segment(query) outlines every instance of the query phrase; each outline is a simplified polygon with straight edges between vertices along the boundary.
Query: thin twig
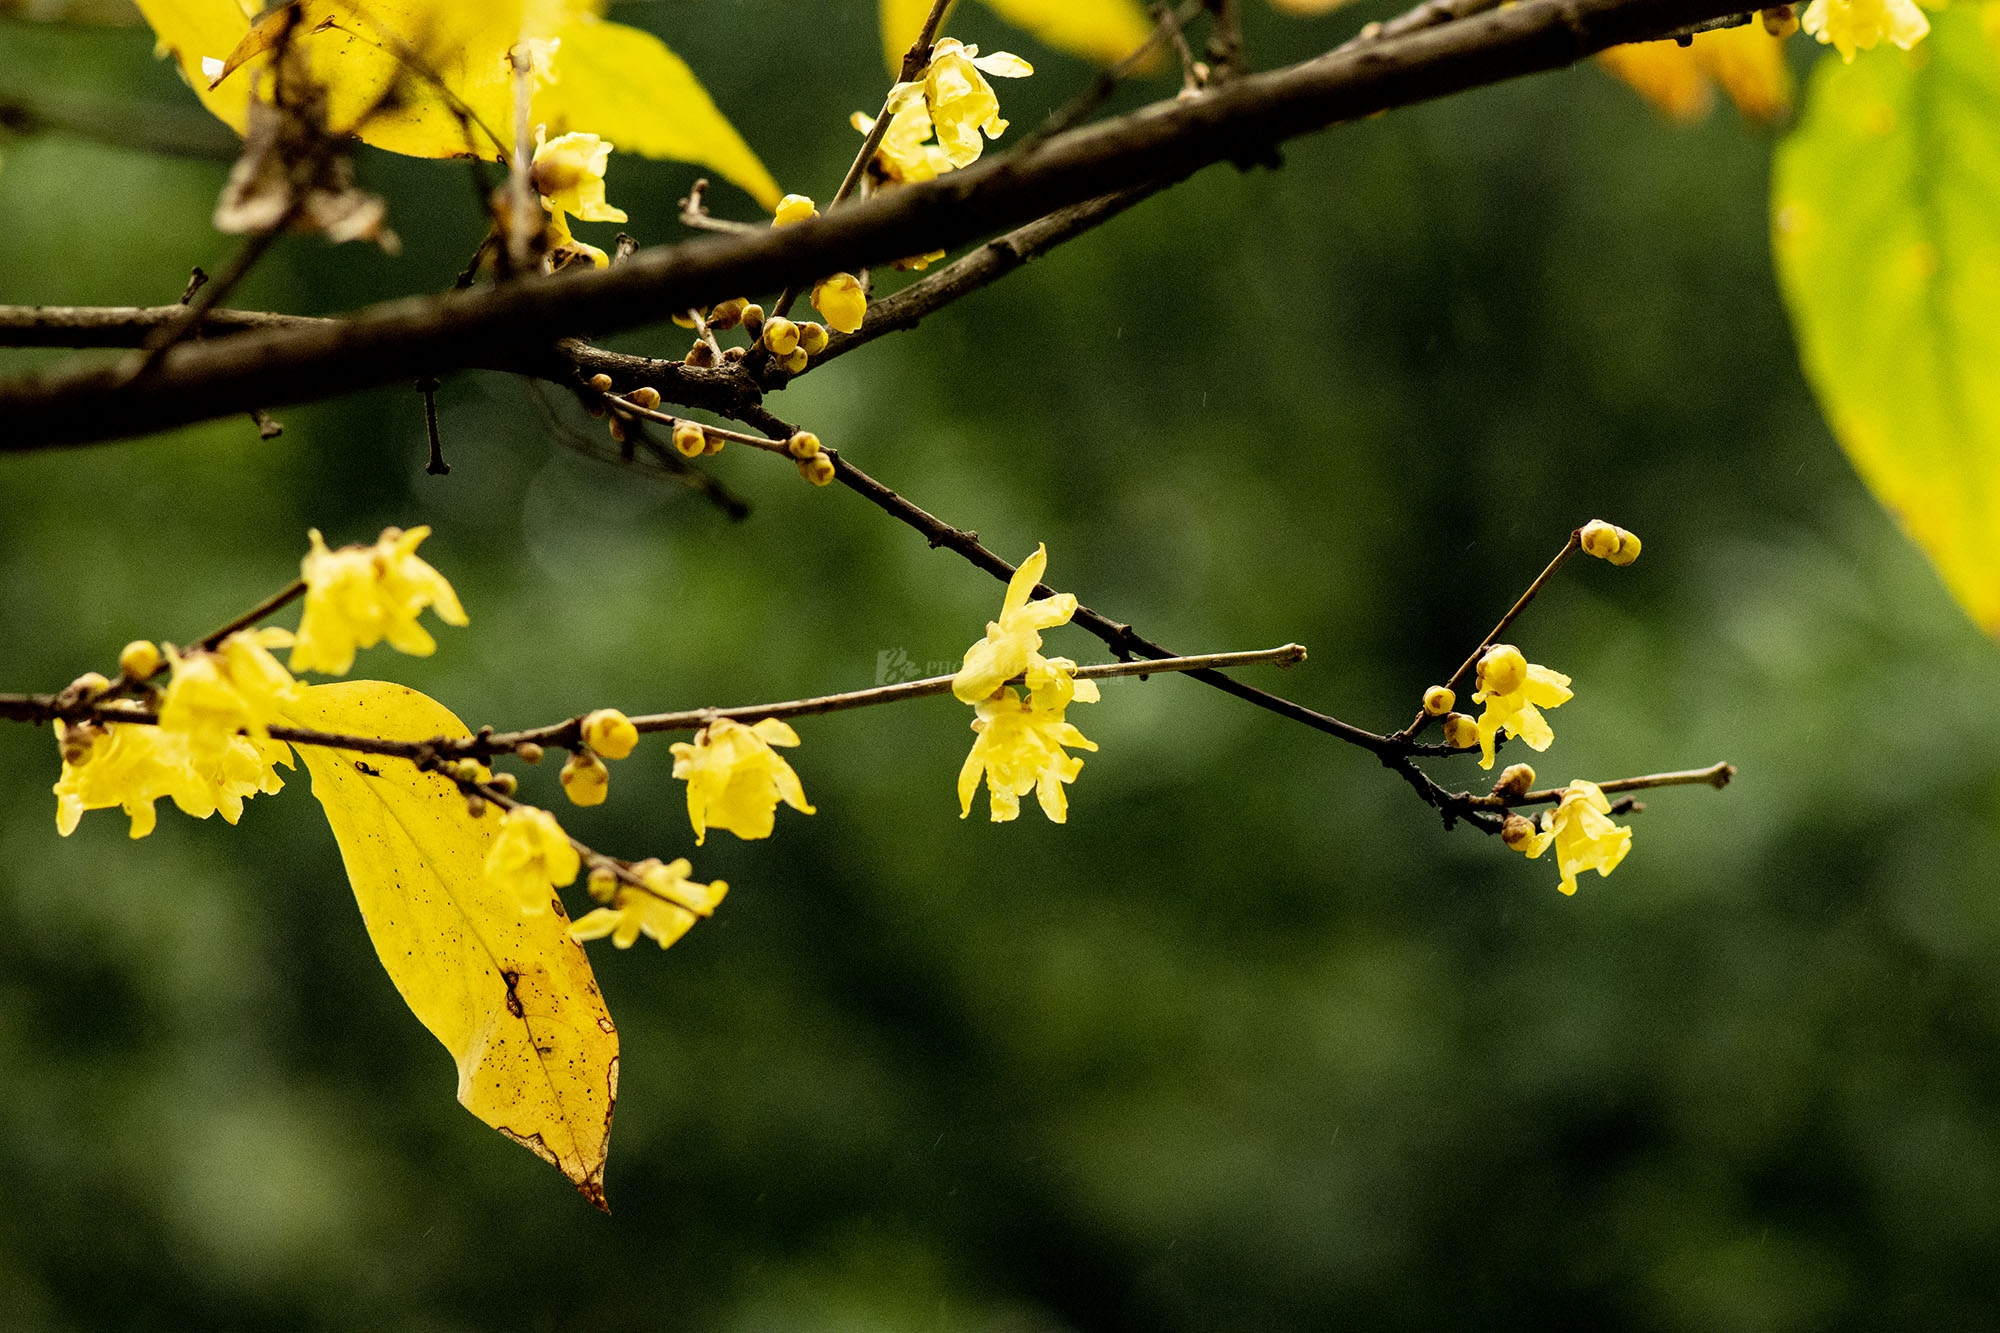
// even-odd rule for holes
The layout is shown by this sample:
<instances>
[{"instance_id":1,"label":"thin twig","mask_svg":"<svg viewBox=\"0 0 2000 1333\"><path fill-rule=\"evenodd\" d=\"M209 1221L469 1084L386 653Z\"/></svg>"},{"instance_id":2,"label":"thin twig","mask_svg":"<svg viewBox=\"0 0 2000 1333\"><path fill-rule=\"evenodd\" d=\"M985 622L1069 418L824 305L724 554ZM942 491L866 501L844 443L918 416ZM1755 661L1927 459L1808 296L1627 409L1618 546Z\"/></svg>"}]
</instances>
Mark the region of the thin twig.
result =
<instances>
[{"instance_id":1,"label":"thin twig","mask_svg":"<svg viewBox=\"0 0 2000 1333\"><path fill-rule=\"evenodd\" d=\"M1113 94L1123 81L1149 62L1172 32L1178 34L1203 8L1207 0L1185 0L1178 10L1160 12L1146 40L1113 66L1099 73L1090 86L1052 113L1038 126L1011 146L1008 156L1025 157L1044 142L1078 124Z\"/></svg>"},{"instance_id":2,"label":"thin twig","mask_svg":"<svg viewBox=\"0 0 2000 1333\"><path fill-rule=\"evenodd\" d=\"M1719 790L1727 786L1737 774L1735 766L1725 761L1700 769L1675 771L1611 780L1595 784L1604 793L1617 793L1680 785L1707 785ZM1566 793L1564 789L1544 789L1509 798L1489 798L1508 806L1551 803L1559 801Z\"/></svg>"},{"instance_id":3,"label":"thin twig","mask_svg":"<svg viewBox=\"0 0 2000 1333\"><path fill-rule=\"evenodd\" d=\"M437 476L449 475L450 467L443 455L435 395L439 387L439 382L435 377L426 376L417 383L423 402L429 454L425 469L427 474Z\"/></svg>"},{"instance_id":4,"label":"thin twig","mask_svg":"<svg viewBox=\"0 0 2000 1333\"><path fill-rule=\"evenodd\" d=\"M306 583L301 579L292 582L262 602L200 639L194 647L212 652L228 636L254 625L283 608L306 592Z\"/></svg>"}]
</instances>

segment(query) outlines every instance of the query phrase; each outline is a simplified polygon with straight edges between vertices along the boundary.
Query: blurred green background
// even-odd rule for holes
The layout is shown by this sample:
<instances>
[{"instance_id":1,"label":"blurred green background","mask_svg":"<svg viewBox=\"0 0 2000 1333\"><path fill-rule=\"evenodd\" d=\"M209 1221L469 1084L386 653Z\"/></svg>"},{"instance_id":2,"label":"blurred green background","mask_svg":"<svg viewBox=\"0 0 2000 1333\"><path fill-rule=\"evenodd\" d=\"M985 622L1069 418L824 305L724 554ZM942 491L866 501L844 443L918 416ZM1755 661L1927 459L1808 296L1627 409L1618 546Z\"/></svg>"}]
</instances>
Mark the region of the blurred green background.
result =
<instances>
[{"instance_id":1,"label":"blurred green background","mask_svg":"<svg viewBox=\"0 0 2000 1333\"><path fill-rule=\"evenodd\" d=\"M610 805L563 816L579 837L624 855L684 855L734 888L720 915L668 952L592 950L625 1050L606 1216L454 1104L451 1061L403 1007L374 958L304 777L230 827L170 813L143 843L111 812L56 837L48 734L0 727L0 1327L1219 1329L1593 1322L1699 1330L1992 1324L2000 1243L2000 781L1994 761L2000 653L1969 626L1833 446L1799 374L1765 249L1769 136L1726 115L1676 130L1590 67L1349 126L1287 147L1282 172L1214 170L968 301L804 380L774 403L889 483L1016 559L1047 541L1052 583L1184 652L1307 643L1309 663L1254 679L1367 726L1398 725L1580 521L1603 515L1644 536L1637 566L1574 565L1517 630L1527 652L1577 680L1540 773L1555 782L1733 760L1736 787L1657 792L1618 875L1560 897L1554 867L1438 821L1366 756L1182 679L1114 683L1076 718L1095 741L1064 827L956 818L967 710L945 699L807 721L794 762L819 815L781 814L773 840L693 847L663 742L617 766ZM420 400L406 389L278 412L287 432L265 444L245 419L103 448L0 459L0 689L55 689L138 635L192 638L290 578L310 525L343 542L422 522L473 617L431 660L363 657L479 724L773 699L875 683L881 653L951 662L999 606L1000 586L844 493L742 449L712 461L756 509L735 525L686 490L577 455L548 434L516 381L468 373L440 394L450 477L426 477ZM235 250L207 221L227 164L49 133L8 139L0 172L0 302L156 303ZM828 195L884 82L869 6L709 0L621 8L683 51L787 187ZM362 154L364 181L389 196L404 255L284 242L235 303L318 313L447 285L479 237L461 167ZM0 24L0 89L158 127L195 106L143 33ZM952 30L1030 56L1038 77L1000 90L1019 133L1090 75L973 9ZM645 242L669 241L691 169L615 157L610 192ZM1249 50L1265 65L1331 46L1372 12L1295 24L1253 7ZM615 344L675 355L687 336L668 327ZM1104 661L1096 641L1063 628L1051 650ZM558 804L551 764L525 790Z\"/></svg>"}]
</instances>

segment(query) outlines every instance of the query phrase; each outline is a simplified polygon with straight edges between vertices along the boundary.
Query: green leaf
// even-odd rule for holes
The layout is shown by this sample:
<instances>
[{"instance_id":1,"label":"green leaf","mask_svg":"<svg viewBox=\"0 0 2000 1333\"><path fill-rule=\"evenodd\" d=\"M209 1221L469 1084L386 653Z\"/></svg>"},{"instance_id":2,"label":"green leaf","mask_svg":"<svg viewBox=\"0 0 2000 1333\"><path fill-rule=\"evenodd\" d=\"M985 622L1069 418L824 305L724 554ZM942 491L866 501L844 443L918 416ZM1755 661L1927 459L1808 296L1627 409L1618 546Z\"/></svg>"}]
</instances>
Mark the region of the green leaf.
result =
<instances>
[{"instance_id":1,"label":"green leaf","mask_svg":"<svg viewBox=\"0 0 2000 1333\"><path fill-rule=\"evenodd\" d=\"M617 1086L618 1038L583 951L570 937L560 902L541 914L525 916L512 894L487 888L482 869L499 820L491 814L475 823L456 784L401 760L299 744L316 796L326 811L375 950L411 1010L444 1045L458 1064L458 1100L479 1118L558 1167L595 1206L604 1207L603 1173ZM297 725L345 734L408 740L470 734L454 715L421 693L389 682L348 681L314 687L286 716Z\"/></svg>"},{"instance_id":2,"label":"green leaf","mask_svg":"<svg viewBox=\"0 0 2000 1333\"><path fill-rule=\"evenodd\" d=\"M1811 81L1807 113L1777 155L1772 200L1775 257L1807 373L1835 436L1875 495L1931 559L1952 594L1983 629L2000 637L2000 296L2000 57L1982 6L1959 5L1933 16L1933 33L1908 55L1882 47L1848 64L1822 59Z\"/></svg>"}]
</instances>

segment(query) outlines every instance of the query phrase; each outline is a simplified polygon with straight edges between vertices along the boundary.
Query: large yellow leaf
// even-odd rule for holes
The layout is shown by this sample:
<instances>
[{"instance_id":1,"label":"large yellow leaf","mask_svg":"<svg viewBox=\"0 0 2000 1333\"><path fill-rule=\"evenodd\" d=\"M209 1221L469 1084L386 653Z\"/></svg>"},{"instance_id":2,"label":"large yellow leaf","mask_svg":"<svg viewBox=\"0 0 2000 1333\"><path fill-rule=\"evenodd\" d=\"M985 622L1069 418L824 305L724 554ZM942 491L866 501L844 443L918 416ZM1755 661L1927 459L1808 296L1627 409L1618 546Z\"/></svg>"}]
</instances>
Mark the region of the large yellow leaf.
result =
<instances>
[{"instance_id":1,"label":"large yellow leaf","mask_svg":"<svg viewBox=\"0 0 2000 1333\"><path fill-rule=\"evenodd\" d=\"M620 150L707 166L743 188L766 208L774 208L783 192L681 58L651 33L579 12L561 30L556 63L559 79L538 92L533 103L534 120L546 125L550 137L573 129L596 133Z\"/></svg>"},{"instance_id":2,"label":"large yellow leaf","mask_svg":"<svg viewBox=\"0 0 2000 1333\"><path fill-rule=\"evenodd\" d=\"M513 84L509 52L522 41L551 54L549 78L539 78L531 120L548 124L551 134L573 129L600 134L622 150L706 165L771 205L781 192L685 64L651 34L596 18L602 0L304 0L289 37L329 94L329 123L386 150L419 157L503 156L512 144ZM271 16L255 27L240 0L137 0L156 35L210 110L242 134L251 90L270 62L270 40L287 25Z\"/></svg>"},{"instance_id":3,"label":"large yellow leaf","mask_svg":"<svg viewBox=\"0 0 2000 1333\"><path fill-rule=\"evenodd\" d=\"M2000 637L2000 358L2000 45L1981 26L2000 6L1957 6L1932 16L1931 36L1907 55L1882 46L1849 65L1823 58L1813 76L1807 113L1776 156L1772 200L1777 268L1807 374L1834 434L1871 490L1932 560L1952 594L1985 631Z\"/></svg>"},{"instance_id":4,"label":"large yellow leaf","mask_svg":"<svg viewBox=\"0 0 2000 1333\"><path fill-rule=\"evenodd\" d=\"M1011 24L1030 33L1048 45L1109 66L1124 58L1147 39L1154 27L1137 0L985 0L989 7ZM899 70L902 58L919 33L931 7L930 0L878 0L884 56L891 71Z\"/></svg>"},{"instance_id":5,"label":"large yellow leaf","mask_svg":"<svg viewBox=\"0 0 2000 1333\"><path fill-rule=\"evenodd\" d=\"M471 820L456 785L399 760L309 746L298 746L339 846L371 940L396 986L416 1016L448 1049L458 1064L458 1100L479 1118L558 1167L592 1203L604 1208L602 1180L617 1086L618 1038L582 949L570 939L560 902L541 915L524 916L512 895L487 888L481 871L498 819ZM287 716L298 725L349 734L411 740L469 734L457 717L423 694L392 682L350 681L312 687Z\"/></svg>"}]
</instances>

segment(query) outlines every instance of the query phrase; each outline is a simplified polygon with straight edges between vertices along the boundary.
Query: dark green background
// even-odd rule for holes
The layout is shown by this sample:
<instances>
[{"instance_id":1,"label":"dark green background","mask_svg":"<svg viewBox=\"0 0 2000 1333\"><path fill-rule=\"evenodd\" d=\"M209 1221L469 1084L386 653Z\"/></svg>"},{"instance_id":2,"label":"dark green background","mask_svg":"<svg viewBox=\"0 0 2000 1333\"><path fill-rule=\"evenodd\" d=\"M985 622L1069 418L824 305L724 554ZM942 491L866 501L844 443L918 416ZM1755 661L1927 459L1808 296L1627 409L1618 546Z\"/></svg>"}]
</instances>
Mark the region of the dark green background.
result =
<instances>
[{"instance_id":1,"label":"dark green background","mask_svg":"<svg viewBox=\"0 0 2000 1333\"><path fill-rule=\"evenodd\" d=\"M55 836L48 734L0 728L0 1326L1182 1329L1597 1322L1698 1330L1991 1323L2000 1235L2000 785L1993 759L2000 665L1839 456L1800 377L1765 250L1768 136L1726 116L1679 131L1589 67L1350 126L1287 147L1282 172L1214 170L981 295L808 378L774 403L891 484L1016 559L1047 541L1052 584L1186 652L1306 642L1310 662L1257 680L1376 728L1400 723L1581 520L1604 515L1646 538L1637 566L1575 565L1519 626L1518 641L1577 682L1540 772L1554 782L1734 760L1736 787L1658 792L1617 875L1560 897L1554 867L1438 821L1366 756L1182 679L1115 683L1074 717L1095 741L1064 826L958 821L952 781L972 733L948 699L806 721L794 760L819 815L781 814L773 840L693 848L663 742L615 767L612 804L563 816L578 836L624 855L683 855L735 886L721 914L668 953L592 951L625 1051L606 1217L454 1104L451 1061L402 1006L373 956L304 778L230 827L171 812L138 844L113 812ZM0 459L0 689L54 689L137 635L192 638L291 577L309 525L342 542L421 522L473 618L425 662L376 650L359 667L429 690L473 723L531 724L607 703L633 711L774 699L875 683L879 653L954 661L999 604L1000 586L859 502L739 448L714 463L756 512L734 526L684 490L575 455L538 426L521 384L471 373L440 394L451 476L426 477L418 396L392 390L280 413L285 437L264 444L244 419L111 447ZM0 301L160 303L235 249L206 220L227 165L52 135L9 140L0 172ZM854 3L710 0L624 8L684 52L785 184L825 197L854 145L844 117L882 94L872 9ZM479 236L462 168L363 154L363 178L390 196L404 256L286 241L239 301L314 313L446 286ZM144 34L0 26L0 85L106 110L193 105ZM1038 77L1000 89L1020 133L1089 75L973 10L954 30L1035 59ZM614 157L610 184L642 240L667 242L691 169ZM1333 44L1369 13L1298 24L1251 9L1251 53L1266 65ZM673 354L687 337L669 326L619 345ZM1103 661L1097 642L1064 628L1051 649ZM551 764L525 790L557 804Z\"/></svg>"}]
</instances>

